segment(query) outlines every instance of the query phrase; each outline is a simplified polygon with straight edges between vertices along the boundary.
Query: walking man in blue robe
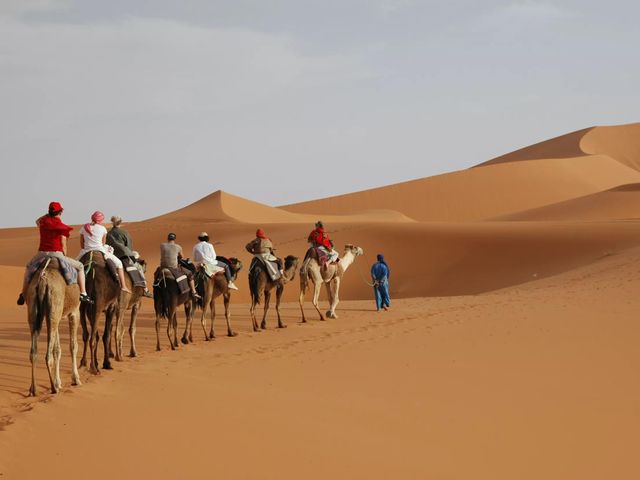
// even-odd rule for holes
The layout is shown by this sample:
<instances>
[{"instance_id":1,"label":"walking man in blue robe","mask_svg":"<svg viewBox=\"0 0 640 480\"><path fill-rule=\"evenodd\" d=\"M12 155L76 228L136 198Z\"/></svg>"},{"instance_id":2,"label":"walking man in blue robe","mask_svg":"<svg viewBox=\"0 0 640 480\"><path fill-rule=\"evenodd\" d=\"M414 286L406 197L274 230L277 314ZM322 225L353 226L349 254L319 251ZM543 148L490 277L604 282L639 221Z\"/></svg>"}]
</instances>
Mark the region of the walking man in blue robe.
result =
<instances>
[{"instance_id":1,"label":"walking man in blue robe","mask_svg":"<svg viewBox=\"0 0 640 480\"><path fill-rule=\"evenodd\" d=\"M374 291L377 310L378 311L382 308L384 311L388 310L390 306L389 287L389 282L390 270L384 258L383 254L377 254L377 262L371 267L371 273Z\"/></svg>"}]
</instances>

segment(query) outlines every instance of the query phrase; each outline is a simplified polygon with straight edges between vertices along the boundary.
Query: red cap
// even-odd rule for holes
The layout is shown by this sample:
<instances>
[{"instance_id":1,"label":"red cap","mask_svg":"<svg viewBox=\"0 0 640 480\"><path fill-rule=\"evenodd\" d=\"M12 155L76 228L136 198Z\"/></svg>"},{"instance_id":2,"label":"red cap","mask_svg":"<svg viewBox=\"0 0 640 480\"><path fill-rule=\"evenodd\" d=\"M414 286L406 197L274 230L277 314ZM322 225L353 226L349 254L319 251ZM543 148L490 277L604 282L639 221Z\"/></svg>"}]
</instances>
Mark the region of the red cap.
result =
<instances>
[{"instance_id":1,"label":"red cap","mask_svg":"<svg viewBox=\"0 0 640 480\"><path fill-rule=\"evenodd\" d=\"M265 239L267 238L265 233L263 229L258 229L256 232L256 237L263 239Z\"/></svg>"},{"instance_id":2,"label":"red cap","mask_svg":"<svg viewBox=\"0 0 640 480\"><path fill-rule=\"evenodd\" d=\"M62 205L58 202L51 202L48 209L49 213L63 212L63 208Z\"/></svg>"}]
</instances>

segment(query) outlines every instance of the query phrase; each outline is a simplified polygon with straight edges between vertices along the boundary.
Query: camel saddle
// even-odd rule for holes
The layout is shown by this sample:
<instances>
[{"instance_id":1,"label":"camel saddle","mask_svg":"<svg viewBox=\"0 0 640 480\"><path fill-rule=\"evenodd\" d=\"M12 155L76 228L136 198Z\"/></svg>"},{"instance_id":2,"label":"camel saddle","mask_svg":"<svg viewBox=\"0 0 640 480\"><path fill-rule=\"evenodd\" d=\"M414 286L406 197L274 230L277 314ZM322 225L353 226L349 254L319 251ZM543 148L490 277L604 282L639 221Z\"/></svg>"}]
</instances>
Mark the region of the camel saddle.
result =
<instances>
[{"instance_id":1,"label":"camel saddle","mask_svg":"<svg viewBox=\"0 0 640 480\"><path fill-rule=\"evenodd\" d=\"M146 280L142 271L142 266L137 262L135 262L128 257L122 260L123 264L125 270L129 276L135 288L136 287L146 287Z\"/></svg>"},{"instance_id":2,"label":"camel saddle","mask_svg":"<svg viewBox=\"0 0 640 480\"><path fill-rule=\"evenodd\" d=\"M182 295L191 291L189 284L187 272L186 272L180 267L176 269L164 267L158 267L154 274L154 286L166 286L166 279L175 280Z\"/></svg>"},{"instance_id":3,"label":"camel saddle","mask_svg":"<svg viewBox=\"0 0 640 480\"><path fill-rule=\"evenodd\" d=\"M78 271L74 267L66 261L58 257L45 254L40 255L42 256L37 256L31 261L27 267L27 281L30 282L36 272L49 261L53 266L57 267L64 278L67 285L77 284Z\"/></svg>"},{"instance_id":4,"label":"camel saddle","mask_svg":"<svg viewBox=\"0 0 640 480\"><path fill-rule=\"evenodd\" d=\"M305 257L305 261L308 259L315 259L321 267L325 267L329 264L330 256L328 252L324 248L320 247L310 247L306 253ZM338 263L339 259L336 261L330 263L333 264Z\"/></svg>"},{"instance_id":5,"label":"camel saddle","mask_svg":"<svg viewBox=\"0 0 640 480\"><path fill-rule=\"evenodd\" d=\"M281 266L277 261L271 261L263 259L261 256L254 256L250 265L249 272L250 277L257 274L260 270L264 270L268 274L272 281L275 281L281 278L280 272ZM266 262L269 262L271 268L267 268Z\"/></svg>"}]
</instances>

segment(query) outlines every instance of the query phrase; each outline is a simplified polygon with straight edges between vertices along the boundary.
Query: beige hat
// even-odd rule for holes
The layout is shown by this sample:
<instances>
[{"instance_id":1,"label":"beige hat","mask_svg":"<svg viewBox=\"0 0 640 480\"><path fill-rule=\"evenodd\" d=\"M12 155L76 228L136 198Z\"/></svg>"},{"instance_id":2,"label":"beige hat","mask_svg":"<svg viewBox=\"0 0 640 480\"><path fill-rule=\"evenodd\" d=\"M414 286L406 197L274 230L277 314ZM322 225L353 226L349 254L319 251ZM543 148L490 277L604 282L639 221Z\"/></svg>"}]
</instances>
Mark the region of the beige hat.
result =
<instances>
[{"instance_id":1,"label":"beige hat","mask_svg":"<svg viewBox=\"0 0 640 480\"><path fill-rule=\"evenodd\" d=\"M202 237L207 237L209 236L208 233L204 232L200 232L198 236L199 238Z\"/></svg>"}]
</instances>

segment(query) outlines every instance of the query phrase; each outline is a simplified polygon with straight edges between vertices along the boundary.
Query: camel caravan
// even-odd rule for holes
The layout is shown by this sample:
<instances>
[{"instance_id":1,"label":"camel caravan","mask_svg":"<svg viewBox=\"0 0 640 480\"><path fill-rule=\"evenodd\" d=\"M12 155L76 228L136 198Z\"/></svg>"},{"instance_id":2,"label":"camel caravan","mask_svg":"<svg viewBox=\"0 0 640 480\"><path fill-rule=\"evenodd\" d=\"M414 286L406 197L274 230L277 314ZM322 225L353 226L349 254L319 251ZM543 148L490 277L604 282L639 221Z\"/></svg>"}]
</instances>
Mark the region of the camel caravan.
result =
<instances>
[{"instance_id":1,"label":"camel caravan","mask_svg":"<svg viewBox=\"0 0 640 480\"><path fill-rule=\"evenodd\" d=\"M160 264L154 273L151 293L145 277L147 264L133 248L131 236L122 227L122 217L111 216L112 229L102 226L105 218L101 212L93 212L90 223L85 224L80 231L81 250L76 259L67 256L67 240L72 229L60 220L64 208L57 202L50 202L48 213L36 220L40 235L39 251L27 265L22 289L17 302L19 306L26 303L31 336L30 359L32 368L29 395L36 396L37 340L45 322L47 327L47 349L45 357L53 394L59 392L62 387L60 372L61 353L59 325L64 316L69 320L72 385L81 385L76 357L78 348L77 331L80 323L84 345L80 365L93 374L100 374L98 355L100 339L103 345L102 369L112 369L111 360L124 361L125 316L129 313L130 358L137 356L135 335L137 316L144 297L153 298L155 313L156 350L161 350L160 325L164 319L167 323L167 335L172 351L178 348L178 310L184 309L186 320L180 342L184 344L193 343L193 318L198 309L205 340L215 339L216 299L222 296L228 337L237 336L231 326L230 307L232 291L238 289L235 282L243 266L239 259L218 256L205 231L201 233L190 257L186 259L174 233L169 233L166 241L160 245ZM359 247L346 244L343 256L339 256L320 221L308 237L309 246L301 265L297 256L289 255L283 259L276 257L274 245L261 228L256 231L256 238L244 247L254 256L247 273L251 299L249 312L254 332L266 329L271 296L275 291L275 309L278 321L277 328L287 328L280 315L280 303L285 288L299 271L301 323L306 323L304 302L307 289L313 285L312 303L321 320L335 318L341 280L349 267L364 251ZM329 302L329 309L324 316L319 307L319 296L324 283ZM259 325L255 309L263 303L262 319ZM210 311L210 326L206 316Z\"/></svg>"}]
</instances>

